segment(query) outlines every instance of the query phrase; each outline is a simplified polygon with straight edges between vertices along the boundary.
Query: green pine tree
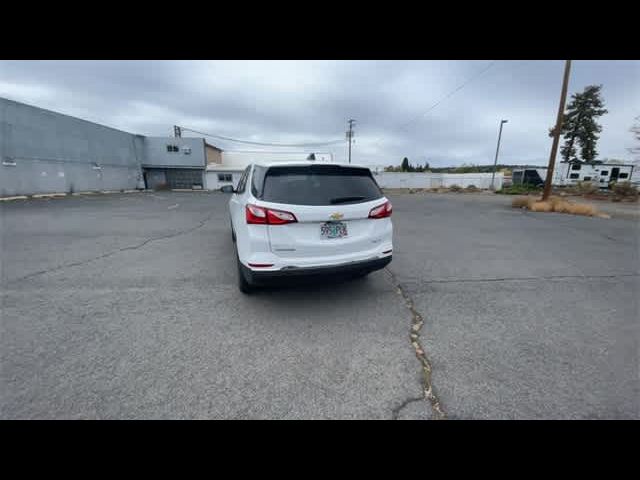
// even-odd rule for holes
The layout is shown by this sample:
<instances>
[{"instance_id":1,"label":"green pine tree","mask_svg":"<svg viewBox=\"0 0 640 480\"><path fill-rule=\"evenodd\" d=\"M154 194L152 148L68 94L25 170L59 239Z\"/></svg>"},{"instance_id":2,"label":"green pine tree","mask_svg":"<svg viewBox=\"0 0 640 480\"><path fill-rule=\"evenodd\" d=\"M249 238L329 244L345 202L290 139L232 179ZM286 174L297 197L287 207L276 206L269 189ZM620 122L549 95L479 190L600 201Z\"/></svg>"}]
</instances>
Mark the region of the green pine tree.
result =
<instances>
[{"instance_id":1,"label":"green pine tree","mask_svg":"<svg viewBox=\"0 0 640 480\"><path fill-rule=\"evenodd\" d=\"M602 85L592 85L586 87L583 92L572 95L563 118L563 123L561 133L565 140L560 152L563 161L578 160L577 147L580 147L580 159L584 162L593 162L597 156L596 146L602 127L597 122L597 118L609 112L604 107L604 102L601 96ZM549 135L553 134L552 128Z\"/></svg>"},{"instance_id":2,"label":"green pine tree","mask_svg":"<svg viewBox=\"0 0 640 480\"><path fill-rule=\"evenodd\" d=\"M401 171L405 172L409 171L409 161L407 157L406 157L402 160L401 167Z\"/></svg>"}]
</instances>

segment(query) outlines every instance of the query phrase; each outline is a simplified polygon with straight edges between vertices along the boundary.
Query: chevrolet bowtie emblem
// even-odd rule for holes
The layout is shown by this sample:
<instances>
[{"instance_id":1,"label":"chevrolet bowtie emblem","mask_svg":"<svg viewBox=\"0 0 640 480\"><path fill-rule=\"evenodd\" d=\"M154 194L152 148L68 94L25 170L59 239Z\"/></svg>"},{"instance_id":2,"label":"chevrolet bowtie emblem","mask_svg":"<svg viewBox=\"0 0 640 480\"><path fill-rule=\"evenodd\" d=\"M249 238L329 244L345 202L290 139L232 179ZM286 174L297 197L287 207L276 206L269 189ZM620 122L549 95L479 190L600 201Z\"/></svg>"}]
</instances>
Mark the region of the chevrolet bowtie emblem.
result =
<instances>
[{"instance_id":1,"label":"chevrolet bowtie emblem","mask_svg":"<svg viewBox=\"0 0 640 480\"><path fill-rule=\"evenodd\" d=\"M337 212L330 215L330 218L334 220L339 220L343 218L345 216L341 213L339 213Z\"/></svg>"}]
</instances>

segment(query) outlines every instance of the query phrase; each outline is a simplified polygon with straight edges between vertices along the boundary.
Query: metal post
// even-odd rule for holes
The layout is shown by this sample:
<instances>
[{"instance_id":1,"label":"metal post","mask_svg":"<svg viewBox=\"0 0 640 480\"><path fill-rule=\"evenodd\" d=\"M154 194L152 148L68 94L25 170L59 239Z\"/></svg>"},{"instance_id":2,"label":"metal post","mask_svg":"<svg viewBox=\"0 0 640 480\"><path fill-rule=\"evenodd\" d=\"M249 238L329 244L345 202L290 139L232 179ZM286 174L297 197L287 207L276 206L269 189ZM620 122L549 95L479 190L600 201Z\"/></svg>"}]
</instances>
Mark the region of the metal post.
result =
<instances>
[{"instance_id":1,"label":"metal post","mask_svg":"<svg viewBox=\"0 0 640 480\"><path fill-rule=\"evenodd\" d=\"M554 130L553 140L544 188L542 200L547 200L551 193L553 174L558 146L560 136L564 117L564 111L568 87L571 63L571 60L566 60L561 94L556 123Z\"/></svg>"},{"instance_id":2,"label":"metal post","mask_svg":"<svg viewBox=\"0 0 640 480\"><path fill-rule=\"evenodd\" d=\"M492 175L491 186L491 190L494 190L494 180L496 171L498 156L501 138L502 129L504 124L508 122L508 120L507 120L502 119L500 123L499 134L494 162L494 165Z\"/></svg>"}]
</instances>

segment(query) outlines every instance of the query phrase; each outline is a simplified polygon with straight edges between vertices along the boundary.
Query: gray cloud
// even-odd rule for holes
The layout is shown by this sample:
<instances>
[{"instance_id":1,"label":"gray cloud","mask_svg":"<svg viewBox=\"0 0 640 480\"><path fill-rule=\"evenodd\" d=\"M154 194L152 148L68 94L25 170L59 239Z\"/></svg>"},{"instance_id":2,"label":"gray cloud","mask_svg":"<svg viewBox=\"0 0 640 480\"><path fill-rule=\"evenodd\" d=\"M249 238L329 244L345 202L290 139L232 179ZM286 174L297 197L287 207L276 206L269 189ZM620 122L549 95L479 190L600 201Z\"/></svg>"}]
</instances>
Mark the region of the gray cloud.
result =
<instances>
[{"instance_id":1,"label":"gray cloud","mask_svg":"<svg viewBox=\"0 0 640 480\"><path fill-rule=\"evenodd\" d=\"M504 163L546 163L551 143L546 131L555 121L563 65L562 61L497 61L493 67L427 114L420 115L462 83L486 67L490 61L0 61L0 96L102 123L131 132L152 135L170 135L174 123L235 138L281 143L317 142L343 138L347 118L357 118L354 161L378 165L397 164L405 155L414 163L428 161L433 165L454 165L462 163L491 163L494 155L499 119L507 117L500 157ZM590 84L604 84L603 93L609 113L602 118L603 131L599 145L600 156L631 160L628 149L634 141L628 130L640 112L640 61L574 61L570 89L571 94ZM337 159L345 159L346 144L323 149L333 151ZM247 149L242 145L213 140L224 149Z\"/></svg>"}]
</instances>

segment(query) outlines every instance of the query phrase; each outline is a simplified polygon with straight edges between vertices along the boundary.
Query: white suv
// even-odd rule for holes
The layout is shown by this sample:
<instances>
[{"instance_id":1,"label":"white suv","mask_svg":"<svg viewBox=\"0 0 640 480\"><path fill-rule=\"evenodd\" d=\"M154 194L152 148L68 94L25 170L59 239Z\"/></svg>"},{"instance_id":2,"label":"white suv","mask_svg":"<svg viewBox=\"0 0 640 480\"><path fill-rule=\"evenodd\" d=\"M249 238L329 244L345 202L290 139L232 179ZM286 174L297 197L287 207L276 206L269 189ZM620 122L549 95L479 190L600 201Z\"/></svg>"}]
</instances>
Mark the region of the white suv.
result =
<instances>
[{"instance_id":1,"label":"white suv","mask_svg":"<svg viewBox=\"0 0 640 480\"><path fill-rule=\"evenodd\" d=\"M231 185L220 188L224 192L233 193L229 203L232 236L236 249L239 289L246 294L255 286L283 278L302 275L330 275L344 273L360 276L385 267L392 260L392 204L382 193L368 168L347 164L306 162L255 163L246 168L235 190Z\"/></svg>"}]
</instances>

